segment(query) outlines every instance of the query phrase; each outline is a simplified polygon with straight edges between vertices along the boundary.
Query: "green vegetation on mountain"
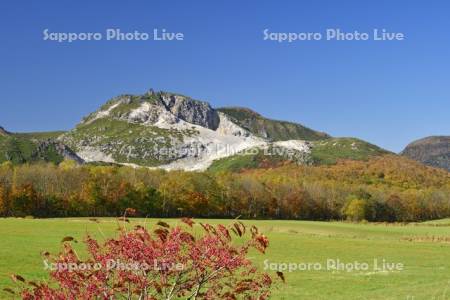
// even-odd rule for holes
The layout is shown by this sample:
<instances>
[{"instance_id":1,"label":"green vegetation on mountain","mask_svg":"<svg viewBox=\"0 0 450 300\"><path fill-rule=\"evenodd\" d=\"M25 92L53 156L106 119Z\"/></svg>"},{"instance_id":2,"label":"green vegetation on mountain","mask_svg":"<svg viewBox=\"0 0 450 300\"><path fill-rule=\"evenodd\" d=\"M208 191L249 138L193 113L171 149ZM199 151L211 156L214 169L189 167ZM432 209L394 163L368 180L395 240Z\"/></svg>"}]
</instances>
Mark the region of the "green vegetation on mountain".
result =
<instances>
[{"instance_id":1,"label":"green vegetation on mountain","mask_svg":"<svg viewBox=\"0 0 450 300\"><path fill-rule=\"evenodd\" d=\"M112 118L119 118L133 110L139 108L143 102L146 102L154 104L159 101L159 96L154 93L147 93L143 95L122 95L113 98L109 100L103 105L100 108L97 112L93 112L83 119L83 122L88 122L93 120L98 111L106 111L114 105L118 105L112 109L111 110L109 116ZM120 101L120 105L116 104ZM122 100L126 99L126 101Z\"/></svg>"},{"instance_id":2,"label":"green vegetation on mountain","mask_svg":"<svg viewBox=\"0 0 450 300\"><path fill-rule=\"evenodd\" d=\"M244 151L247 153L241 153L231 156L220 159L214 161L207 170L214 173L223 171L238 172L245 170L263 168L272 168L280 166L292 162L290 159L284 156L275 154L271 155L266 155L265 151L261 149L255 148L248 151Z\"/></svg>"},{"instance_id":3,"label":"green vegetation on mountain","mask_svg":"<svg viewBox=\"0 0 450 300\"><path fill-rule=\"evenodd\" d=\"M10 133L3 130L4 134L0 135L0 163L7 161L9 161L14 164L18 164L40 162L50 162L56 164L61 163L65 158L65 156L75 155L63 145L55 140L65 132L60 131L48 132L20 133Z\"/></svg>"},{"instance_id":4,"label":"green vegetation on mountain","mask_svg":"<svg viewBox=\"0 0 450 300\"><path fill-rule=\"evenodd\" d=\"M39 132L19 133L12 134L16 137L25 138L23 139L28 139L39 142L46 141L44 140L56 139L66 132L63 131L51 131L47 132Z\"/></svg>"},{"instance_id":5,"label":"green vegetation on mountain","mask_svg":"<svg viewBox=\"0 0 450 300\"><path fill-rule=\"evenodd\" d=\"M249 169L266 168L271 168L291 163L301 162L301 164L328 165L336 164L339 160L345 160L366 161L373 157L385 155L391 153L372 144L355 138L329 138L331 139L310 142L310 151L303 154L301 161L282 155L278 155L277 152L254 149L258 151L247 151L240 153L214 161L208 170L213 172L224 171L229 171L236 172Z\"/></svg>"},{"instance_id":6,"label":"green vegetation on mountain","mask_svg":"<svg viewBox=\"0 0 450 300\"><path fill-rule=\"evenodd\" d=\"M14 164L18 164L32 161L32 155L38 146L29 139L21 137L16 137L12 135L7 136L0 136L0 162L10 161Z\"/></svg>"},{"instance_id":7,"label":"green vegetation on mountain","mask_svg":"<svg viewBox=\"0 0 450 300\"><path fill-rule=\"evenodd\" d=\"M338 161L347 159L354 160L367 160L372 157L391 153L377 146L355 138L332 138L327 140L313 142L311 153L312 159L315 164L334 164Z\"/></svg>"},{"instance_id":8,"label":"green vegetation on mountain","mask_svg":"<svg viewBox=\"0 0 450 300\"><path fill-rule=\"evenodd\" d=\"M100 118L88 123L82 123L73 130L64 135L62 139L66 144L76 151L79 151L85 145L101 150L102 153L111 157L115 161L123 163L130 163L145 166L156 166L174 160L173 145L182 142L184 136L190 136L197 133L193 130L187 130L181 131L173 129L165 129L154 126L145 126L140 124L136 124L110 118Z\"/></svg>"},{"instance_id":9,"label":"green vegetation on mountain","mask_svg":"<svg viewBox=\"0 0 450 300\"><path fill-rule=\"evenodd\" d=\"M316 131L296 123L268 119L257 113L247 108L232 107L220 108L217 110L229 116L233 122L246 129L255 135L261 137L274 141L293 140L321 140L330 138L327 134Z\"/></svg>"}]
</instances>

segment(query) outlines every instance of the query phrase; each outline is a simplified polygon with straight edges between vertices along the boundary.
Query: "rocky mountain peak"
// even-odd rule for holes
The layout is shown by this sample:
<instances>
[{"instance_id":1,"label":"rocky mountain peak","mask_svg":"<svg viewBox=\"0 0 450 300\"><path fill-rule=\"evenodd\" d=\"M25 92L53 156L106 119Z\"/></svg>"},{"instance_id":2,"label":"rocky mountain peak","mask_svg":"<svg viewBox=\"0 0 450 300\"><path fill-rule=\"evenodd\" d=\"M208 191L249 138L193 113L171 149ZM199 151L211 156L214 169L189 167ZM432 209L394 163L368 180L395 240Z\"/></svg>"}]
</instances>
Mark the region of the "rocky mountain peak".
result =
<instances>
[{"instance_id":1,"label":"rocky mountain peak","mask_svg":"<svg viewBox=\"0 0 450 300\"><path fill-rule=\"evenodd\" d=\"M218 128L220 119L216 110L211 107L209 103L203 101L195 100L189 97L178 94L160 91L156 92L151 89L143 95L123 95L113 98L104 105L96 112L88 116L84 119L82 124L89 124L99 119L107 118L135 123L139 123L149 125L153 125L160 122L168 122L172 124L181 120L213 130Z\"/></svg>"}]
</instances>

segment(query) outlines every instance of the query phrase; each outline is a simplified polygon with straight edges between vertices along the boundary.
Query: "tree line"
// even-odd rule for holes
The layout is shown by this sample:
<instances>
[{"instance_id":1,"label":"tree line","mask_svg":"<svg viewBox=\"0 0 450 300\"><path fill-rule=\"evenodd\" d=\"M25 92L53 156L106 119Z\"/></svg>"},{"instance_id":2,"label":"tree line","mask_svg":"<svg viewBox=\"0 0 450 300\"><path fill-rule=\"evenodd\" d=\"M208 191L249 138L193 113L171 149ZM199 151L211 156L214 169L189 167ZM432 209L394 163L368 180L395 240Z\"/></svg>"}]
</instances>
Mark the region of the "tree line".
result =
<instances>
[{"instance_id":1,"label":"tree line","mask_svg":"<svg viewBox=\"0 0 450 300\"><path fill-rule=\"evenodd\" d=\"M67 160L58 165L48 164L13 165L9 163L0 164L0 216L24 217L29 216L38 217L119 216L126 208L134 208L140 216L157 217L251 218L260 219L340 220L344 219L395 222L419 221L450 217L450 172L428 167L401 157L389 155L367 161L343 161L331 166L300 166L289 164L271 169L245 170L237 173L224 171L219 173L152 170L144 168L137 169L117 166L78 166Z\"/></svg>"}]
</instances>

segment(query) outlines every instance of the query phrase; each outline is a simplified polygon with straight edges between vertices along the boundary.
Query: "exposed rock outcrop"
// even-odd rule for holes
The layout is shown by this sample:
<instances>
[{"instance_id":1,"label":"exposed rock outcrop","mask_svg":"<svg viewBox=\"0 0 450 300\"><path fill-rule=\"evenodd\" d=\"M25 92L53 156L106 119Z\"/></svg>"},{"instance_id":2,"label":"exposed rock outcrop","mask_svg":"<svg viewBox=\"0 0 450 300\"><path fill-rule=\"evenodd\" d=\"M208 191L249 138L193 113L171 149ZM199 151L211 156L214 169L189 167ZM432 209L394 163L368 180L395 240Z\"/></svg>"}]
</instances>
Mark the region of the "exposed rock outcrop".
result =
<instances>
[{"instance_id":1,"label":"exposed rock outcrop","mask_svg":"<svg viewBox=\"0 0 450 300\"><path fill-rule=\"evenodd\" d=\"M99 119L108 118L147 125L154 125L162 122L174 124L181 120L213 130L218 128L220 120L218 113L206 102L192 99L192 98L177 94L165 92L156 92L151 90L142 95L124 95L116 97L112 99L102 106L100 110L84 118L82 124L90 124Z\"/></svg>"},{"instance_id":2,"label":"exposed rock outcrop","mask_svg":"<svg viewBox=\"0 0 450 300\"><path fill-rule=\"evenodd\" d=\"M219 122L220 120L217 112L206 102L191 99L191 98L183 96L170 93L161 93L161 99L168 110L170 110L172 114L181 119L187 122L214 130L219 126Z\"/></svg>"}]
</instances>

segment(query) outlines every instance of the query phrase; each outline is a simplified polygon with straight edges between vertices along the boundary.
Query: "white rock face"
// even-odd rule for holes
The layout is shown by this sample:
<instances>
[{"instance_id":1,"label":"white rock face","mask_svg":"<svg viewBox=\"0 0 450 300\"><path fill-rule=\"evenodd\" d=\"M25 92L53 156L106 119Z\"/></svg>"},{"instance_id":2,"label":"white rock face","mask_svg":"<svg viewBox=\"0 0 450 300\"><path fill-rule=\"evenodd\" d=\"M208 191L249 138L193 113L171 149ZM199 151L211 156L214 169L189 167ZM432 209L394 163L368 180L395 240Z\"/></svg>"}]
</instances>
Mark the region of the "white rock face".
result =
<instances>
[{"instance_id":1,"label":"white rock face","mask_svg":"<svg viewBox=\"0 0 450 300\"><path fill-rule=\"evenodd\" d=\"M145 102L138 108L131 111L128 117L130 122L138 121L142 122L146 122L149 118L150 112L152 108L152 105L148 104L150 103Z\"/></svg>"},{"instance_id":2,"label":"white rock face","mask_svg":"<svg viewBox=\"0 0 450 300\"><path fill-rule=\"evenodd\" d=\"M217 131L206 128L180 120L175 124L159 124L162 128L183 130L188 129L194 129L200 133L192 137L188 137L184 139L183 144L192 146L190 155L186 157L175 161L169 164L159 167L167 170L187 170L191 171L198 170L205 170L211 165L214 160L234 155L246 149L256 147L261 147L267 144L265 140L252 135L247 131L230 121L226 115L219 113L220 121Z\"/></svg>"},{"instance_id":3,"label":"white rock face","mask_svg":"<svg viewBox=\"0 0 450 300\"><path fill-rule=\"evenodd\" d=\"M273 144L276 146L285 148L290 149L296 150L301 152L310 153L311 149L310 145L308 142L300 140L289 140L285 141L281 141L275 142Z\"/></svg>"},{"instance_id":4,"label":"white rock face","mask_svg":"<svg viewBox=\"0 0 450 300\"><path fill-rule=\"evenodd\" d=\"M111 156L104 153L99 149L92 147L86 146L88 147L83 147L83 149L76 154L86 162L105 162L114 163L115 161Z\"/></svg>"},{"instance_id":5,"label":"white rock face","mask_svg":"<svg viewBox=\"0 0 450 300\"><path fill-rule=\"evenodd\" d=\"M147 102L143 102L139 108L132 110L126 119L128 122L135 123L140 123L144 125L153 125L158 127L160 123L161 124L173 124L179 121L178 118L169 112L163 107L158 105L154 105Z\"/></svg>"},{"instance_id":6,"label":"white rock face","mask_svg":"<svg viewBox=\"0 0 450 300\"><path fill-rule=\"evenodd\" d=\"M222 135L231 135L241 137L250 137L251 133L246 130L232 122L226 115L220 112L219 111L219 116L220 122L218 127L216 131L217 132Z\"/></svg>"}]
</instances>

